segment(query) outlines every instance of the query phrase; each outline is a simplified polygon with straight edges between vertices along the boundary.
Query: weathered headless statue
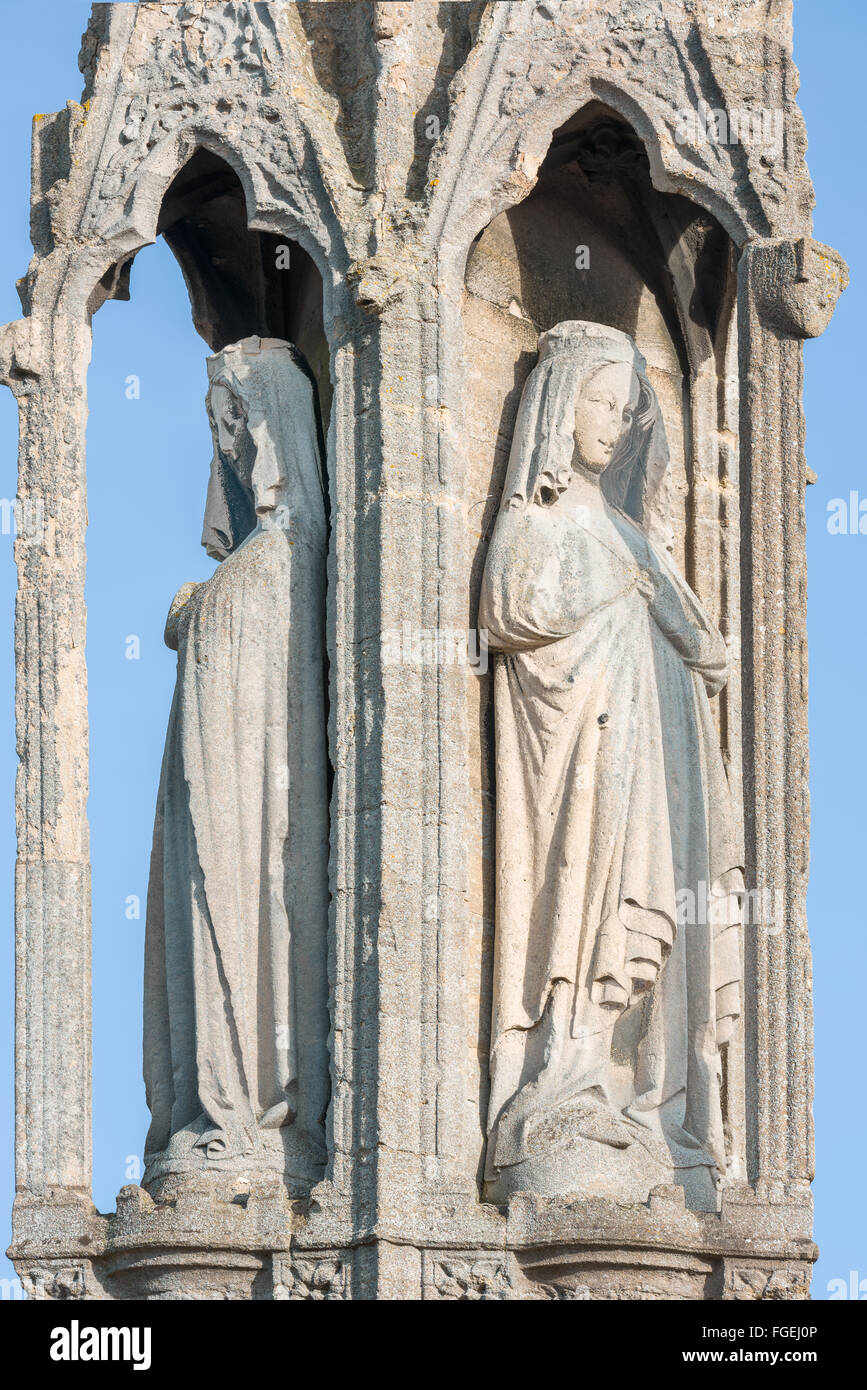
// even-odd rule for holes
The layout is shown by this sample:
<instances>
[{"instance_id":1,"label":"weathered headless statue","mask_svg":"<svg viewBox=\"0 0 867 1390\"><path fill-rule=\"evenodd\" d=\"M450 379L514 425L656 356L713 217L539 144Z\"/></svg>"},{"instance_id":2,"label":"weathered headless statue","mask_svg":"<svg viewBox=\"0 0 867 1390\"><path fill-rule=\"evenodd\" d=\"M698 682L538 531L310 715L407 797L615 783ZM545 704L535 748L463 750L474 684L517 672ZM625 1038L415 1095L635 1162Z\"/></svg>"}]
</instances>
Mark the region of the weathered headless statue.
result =
<instances>
[{"instance_id":1,"label":"weathered headless statue","mask_svg":"<svg viewBox=\"0 0 867 1390\"><path fill-rule=\"evenodd\" d=\"M266 1169L305 1183L320 1178L324 1159L324 1118L329 1097L326 935L328 911L328 829L325 695L325 592L326 524L321 455L312 383L288 342L248 338L210 357L208 407L215 444L202 544L221 564L205 583L184 585L170 606L165 642L178 652L177 680L159 788L147 908L143 1071L152 1119L146 1145L146 1182L171 1172Z\"/></svg>"},{"instance_id":2,"label":"weathered headless statue","mask_svg":"<svg viewBox=\"0 0 867 1390\"><path fill-rule=\"evenodd\" d=\"M692 1206L713 1210L728 1163L721 1083L722 1062L740 1006L740 922L743 856L709 701L727 681L727 646L668 554L668 454L661 415L642 358L626 333L574 320L541 336L539 360L523 391L502 501L486 562L479 620L497 654L495 677L497 837L497 902L487 1192L496 1201L519 1189L550 1195L573 1193L642 1201L659 1182L680 1182Z\"/></svg>"}]
</instances>

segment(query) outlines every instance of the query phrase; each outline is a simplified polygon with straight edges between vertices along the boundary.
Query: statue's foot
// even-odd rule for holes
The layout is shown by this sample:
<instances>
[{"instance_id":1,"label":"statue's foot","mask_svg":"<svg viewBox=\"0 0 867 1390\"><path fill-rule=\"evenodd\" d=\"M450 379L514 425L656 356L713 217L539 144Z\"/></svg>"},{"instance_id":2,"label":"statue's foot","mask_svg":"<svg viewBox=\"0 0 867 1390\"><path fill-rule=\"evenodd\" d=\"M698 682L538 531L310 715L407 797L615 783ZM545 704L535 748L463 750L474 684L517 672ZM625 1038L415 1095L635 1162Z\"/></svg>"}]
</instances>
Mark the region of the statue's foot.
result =
<instances>
[{"instance_id":1,"label":"statue's foot","mask_svg":"<svg viewBox=\"0 0 867 1390\"><path fill-rule=\"evenodd\" d=\"M253 1147L246 1138L237 1140L233 1143L226 1131L220 1128L213 1128L204 1132L194 1145L195 1149L201 1150L208 1160L224 1160L247 1155L253 1153Z\"/></svg>"},{"instance_id":2,"label":"statue's foot","mask_svg":"<svg viewBox=\"0 0 867 1390\"><path fill-rule=\"evenodd\" d=\"M573 1119L575 1132L578 1136L619 1149L626 1149L632 1141L631 1136L619 1117L606 1102L601 1102L590 1093L585 1093L562 1108Z\"/></svg>"},{"instance_id":3,"label":"statue's foot","mask_svg":"<svg viewBox=\"0 0 867 1390\"><path fill-rule=\"evenodd\" d=\"M213 1118L203 1112L172 1137L164 1150L146 1155L145 1186L185 1176L192 1180L236 1181L242 1179L252 1181L271 1175L279 1175L294 1195L305 1195L311 1184L321 1179L327 1158L324 1131L319 1129L314 1133L301 1126L290 1097L268 1109L258 1122L252 1136L238 1126L228 1128L215 1124Z\"/></svg>"},{"instance_id":4,"label":"statue's foot","mask_svg":"<svg viewBox=\"0 0 867 1390\"><path fill-rule=\"evenodd\" d=\"M268 1130L279 1129L294 1122L296 1115L294 1107L287 1101L281 1101L269 1108L261 1117L258 1122L259 1130Z\"/></svg>"},{"instance_id":5,"label":"statue's foot","mask_svg":"<svg viewBox=\"0 0 867 1390\"><path fill-rule=\"evenodd\" d=\"M554 1106L547 1107L530 1117L524 1126L524 1146L526 1154L569 1147L578 1137L618 1149L628 1148L633 1138L601 1088L593 1087L567 1097Z\"/></svg>"}]
</instances>

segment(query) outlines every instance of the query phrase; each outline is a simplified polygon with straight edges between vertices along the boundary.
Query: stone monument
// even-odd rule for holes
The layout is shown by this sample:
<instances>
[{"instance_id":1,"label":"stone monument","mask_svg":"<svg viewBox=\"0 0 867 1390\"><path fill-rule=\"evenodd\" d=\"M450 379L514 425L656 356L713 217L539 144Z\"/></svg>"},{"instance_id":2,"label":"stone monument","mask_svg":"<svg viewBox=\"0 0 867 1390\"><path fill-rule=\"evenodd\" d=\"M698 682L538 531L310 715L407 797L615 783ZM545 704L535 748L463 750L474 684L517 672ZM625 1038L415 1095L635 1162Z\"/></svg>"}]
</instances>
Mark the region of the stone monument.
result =
<instances>
[{"instance_id":1,"label":"stone monument","mask_svg":"<svg viewBox=\"0 0 867 1390\"><path fill-rule=\"evenodd\" d=\"M94 5L81 53L83 100L33 123L32 264L20 287L24 317L0 330L0 373L21 407L20 467L18 540L17 1186L11 1255L31 1297L54 1299L798 1299L810 1296L812 1170L810 962L804 907L808 861L802 339L822 333L847 278L840 256L814 241L788 0L593 0L325 4L246 0ZM123 1187L110 1214L92 1205L84 432L92 317L107 298L126 299L134 256L162 235L180 263L207 358L213 463L203 474L204 546L220 564L207 582L179 588L165 627L179 666L157 801L144 948L144 1074L152 1117L142 1184Z\"/></svg>"},{"instance_id":2,"label":"stone monument","mask_svg":"<svg viewBox=\"0 0 867 1390\"><path fill-rule=\"evenodd\" d=\"M322 1177L325 1155L324 1119L328 1101L327 999L328 827L325 701L325 568L327 532L313 385L285 343L253 337L215 354L208 364L214 450L203 544L222 564L206 583L182 586L171 607L165 641L179 653L177 687L169 725L158 803L147 910L145 965L144 1071L152 1124L145 1147L145 1187L167 1173L275 1171L289 1179Z\"/></svg>"},{"instance_id":3,"label":"stone monument","mask_svg":"<svg viewBox=\"0 0 867 1390\"><path fill-rule=\"evenodd\" d=\"M667 494L669 459L661 413L643 360L626 333L581 321L558 325L541 336L539 361L523 389L500 511L487 554L479 619L499 652L495 693L497 821L494 998L490 1059L489 1200L524 1191L644 1202L659 1184L679 1183L696 1209L717 1210L717 1190L743 1149L740 1133L725 1135L721 1069L740 1009L739 916L744 895L743 856L709 700L726 682L726 643L671 562L663 540L672 533L658 499ZM696 923L685 909L696 901L706 884L714 910Z\"/></svg>"}]
</instances>

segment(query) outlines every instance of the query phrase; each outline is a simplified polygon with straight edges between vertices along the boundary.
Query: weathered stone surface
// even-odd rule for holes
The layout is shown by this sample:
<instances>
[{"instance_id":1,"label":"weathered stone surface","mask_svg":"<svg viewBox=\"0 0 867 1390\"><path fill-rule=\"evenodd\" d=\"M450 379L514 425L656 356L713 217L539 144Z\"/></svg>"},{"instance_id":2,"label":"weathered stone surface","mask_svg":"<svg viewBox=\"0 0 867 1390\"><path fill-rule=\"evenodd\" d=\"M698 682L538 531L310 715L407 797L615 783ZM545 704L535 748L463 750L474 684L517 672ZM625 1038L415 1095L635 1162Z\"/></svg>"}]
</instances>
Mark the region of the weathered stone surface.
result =
<instances>
[{"instance_id":1,"label":"weathered stone surface","mask_svg":"<svg viewBox=\"0 0 867 1390\"><path fill-rule=\"evenodd\" d=\"M541 336L538 364L524 387L500 509L487 556L478 618L496 652L497 905L486 1194L498 1201L517 1191L644 1201L652 1189L676 1179L697 1209L713 1210L741 1138L724 1110L719 1079L741 1010L740 917L743 894L743 854L709 702L727 681L726 642L670 560L669 455L661 413L643 358L628 335L598 324L567 320Z\"/></svg>"},{"instance_id":2,"label":"weathered stone surface","mask_svg":"<svg viewBox=\"0 0 867 1390\"><path fill-rule=\"evenodd\" d=\"M144 1075L152 1122L145 1146L146 1186L172 1172L278 1172L294 1190L306 1191L324 1173L328 1074L328 825L325 691L325 577L327 525L313 382L289 343L255 336L225 348L209 360L209 408L214 446L202 544L221 564L205 583L183 586L172 603L164 636L178 655L178 670L159 787L147 906L144 995Z\"/></svg>"},{"instance_id":3,"label":"weathered stone surface","mask_svg":"<svg viewBox=\"0 0 867 1390\"><path fill-rule=\"evenodd\" d=\"M21 417L20 497L42 524L19 528L17 1002L18 1168L12 1253L23 1279L49 1297L510 1298L801 1297L812 1256L809 1184L812 1172L809 952L804 912L808 833L801 339L821 330L846 279L839 257L813 241L788 0L565 0L546 3L309 4L190 0L182 4L97 4L82 48L83 100L34 124L31 267L20 286L24 318L0 331L0 373L18 397ZM108 297L126 298L131 259L162 234L184 268L195 323L212 352L253 334L294 342L312 367L326 428L330 530L325 630L329 659L331 1096L323 1179L301 1200L270 1181L167 1174L164 1189L123 1189L114 1215L98 1216L90 1200L90 987L84 571L86 374L92 315ZM540 333L567 319L598 321L629 335L645 359L671 447L673 558L728 647L730 680L714 702L719 746L744 834L746 889L766 895L744 929L743 1002L721 1083L731 1162L717 1212L692 1211L669 1182L643 1202L514 1193L506 1208L481 1201L488 1102L497 799L491 673L429 659L415 637L476 628L481 581L519 404ZM388 657L407 624L409 659ZM278 269L278 247L291 247L289 271Z\"/></svg>"}]
</instances>

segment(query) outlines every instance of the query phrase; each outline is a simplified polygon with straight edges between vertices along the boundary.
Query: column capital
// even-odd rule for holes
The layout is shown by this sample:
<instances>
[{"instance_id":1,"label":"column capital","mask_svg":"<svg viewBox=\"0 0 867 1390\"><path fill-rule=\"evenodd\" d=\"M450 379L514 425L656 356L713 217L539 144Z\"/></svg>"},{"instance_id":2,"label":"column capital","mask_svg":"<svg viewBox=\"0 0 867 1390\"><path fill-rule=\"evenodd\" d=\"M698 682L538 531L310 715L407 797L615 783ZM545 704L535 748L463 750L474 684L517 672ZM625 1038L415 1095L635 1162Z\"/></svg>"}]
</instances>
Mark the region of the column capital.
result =
<instances>
[{"instance_id":1,"label":"column capital","mask_svg":"<svg viewBox=\"0 0 867 1390\"><path fill-rule=\"evenodd\" d=\"M783 336L803 339L819 336L827 327L839 297L848 284L849 275L846 262L836 250L809 237L760 240L747 243L743 255L751 273L751 286L761 318Z\"/></svg>"},{"instance_id":2,"label":"column capital","mask_svg":"<svg viewBox=\"0 0 867 1390\"><path fill-rule=\"evenodd\" d=\"M40 322L30 317L23 317L0 326L0 382L16 391L24 377L39 377L43 367L43 336Z\"/></svg>"}]
</instances>

